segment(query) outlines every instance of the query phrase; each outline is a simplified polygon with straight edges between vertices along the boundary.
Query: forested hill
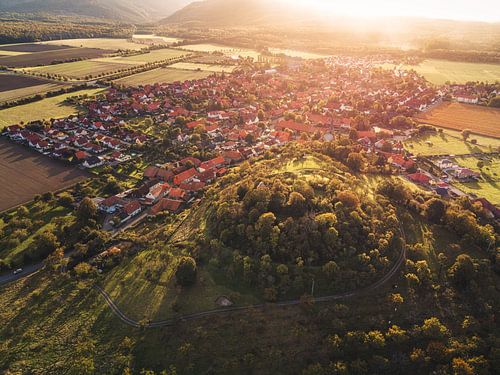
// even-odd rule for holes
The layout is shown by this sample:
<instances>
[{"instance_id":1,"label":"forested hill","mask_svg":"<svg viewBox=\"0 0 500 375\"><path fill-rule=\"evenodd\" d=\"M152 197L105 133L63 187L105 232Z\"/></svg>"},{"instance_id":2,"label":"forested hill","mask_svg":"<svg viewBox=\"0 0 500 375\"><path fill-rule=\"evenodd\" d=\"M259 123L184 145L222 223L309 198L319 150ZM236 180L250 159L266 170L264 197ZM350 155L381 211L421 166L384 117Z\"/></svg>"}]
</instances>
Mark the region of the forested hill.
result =
<instances>
[{"instance_id":1,"label":"forested hill","mask_svg":"<svg viewBox=\"0 0 500 375\"><path fill-rule=\"evenodd\" d=\"M188 4L191 0L144 0L140 2L132 0L0 0L0 12L33 13L41 13L71 15L105 18L109 19L134 22L149 22L169 15Z\"/></svg>"}]
</instances>

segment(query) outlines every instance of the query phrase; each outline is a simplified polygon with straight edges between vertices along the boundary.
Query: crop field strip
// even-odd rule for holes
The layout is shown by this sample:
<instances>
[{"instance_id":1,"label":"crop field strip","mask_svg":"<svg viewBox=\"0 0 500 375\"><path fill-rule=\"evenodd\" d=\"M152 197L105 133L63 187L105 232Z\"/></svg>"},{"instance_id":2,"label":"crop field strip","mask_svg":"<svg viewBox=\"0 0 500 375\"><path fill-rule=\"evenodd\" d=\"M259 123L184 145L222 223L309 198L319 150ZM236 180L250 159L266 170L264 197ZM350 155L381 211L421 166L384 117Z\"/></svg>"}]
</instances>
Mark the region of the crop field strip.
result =
<instances>
[{"instance_id":1,"label":"crop field strip","mask_svg":"<svg viewBox=\"0 0 500 375\"><path fill-rule=\"evenodd\" d=\"M109 50L86 48L69 48L51 51L31 53L26 53L21 55L15 56L0 57L0 65L15 68L30 67L50 64L54 61L62 61L71 59L86 58L97 58L113 52L114 51Z\"/></svg>"},{"instance_id":2,"label":"crop field strip","mask_svg":"<svg viewBox=\"0 0 500 375\"><path fill-rule=\"evenodd\" d=\"M62 83L44 83L40 84L22 88L0 92L0 103L15 100L32 96L38 94L44 94L48 92L60 90L63 87L67 87L71 85L66 85Z\"/></svg>"},{"instance_id":3,"label":"crop field strip","mask_svg":"<svg viewBox=\"0 0 500 375\"><path fill-rule=\"evenodd\" d=\"M228 56L233 56L252 57L256 60L260 54L260 53L254 50L221 45L213 44L192 44L188 45L184 45L177 48L190 51L201 52L220 52Z\"/></svg>"},{"instance_id":4,"label":"crop field strip","mask_svg":"<svg viewBox=\"0 0 500 375\"><path fill-rule=\"evenodd\" d=\"M190 54L186 52L172 49L153 50L149 53L127 56L106 57L74 62L38 67L33 67L24 69L28 71L35 71L39 73L51 74L55 74L67 77L71 79L85 79L86 76L91 75L95 77L100 74L107 75L116 71L129 68L162 61L174 58L180 58Z\"/></svg>"},{"instance_id":5,"label":"crop field strip","mask_svg":"<svg viewBox=\"0 0 500 375\"><path fill-rule=\"evenodd\" d=\"M236 67L231 65L206 64L195 63L185 62L181 62L170 65L170 67L174 69L189 70L194 70L212 72L224 72L229 73L233 72Z\"/></svg>"},{"instance_id":6,"label":"crop field strip","mask_svg":"<svg viewBox=\"0 0 500 375\"><path fill-rule=\"evenodd\" d=\"M50 191L55 191L67 187L88 177L87 173L76 168L70 167L36 152L15 144L5 139L0 139L0 174L2 177L2 184L0 184L0 212L28 201L32 199L34 195Z\"/></svg>"},{"instance_id":7,"label":"crop field strip","mask_svg":"<svg viewBox=\"0 0 500 375\"><path fill-rule=\"evenodd\" d=\"M31 121L54 118L60 118L72 115L78 112L78 110L72 106L68 105L64 103L65 99L69 97L83 95L94 95L102 91L102 89L87 89L74 92L43 99L43 100L10 108L0 110L0 127L13 125L22 121L26 123Z\"/></svg>"},{"instance_id":8,"label":"crop field strip","mask_svg":"<svg viewBox=\"0 0 500 375\"><path fill-rule=\"evenodd\" d=\"M427 112L422 113L415 118L420 122L440 127L458 130L470 129L474 133L500 138L500 110L498 109L481 107L476 105L471 105L452 102L444 102Z\"/></svg>"},{"instance_id":9,"label":"crop field strip","mask_svg":"<svg viewBox=\"0 0 500 375\"><path fill-rule=\"evenodd\" d=\"M186 70L167 68L160 68L118 79L112 82L128 86L135 86L158 83L170 83L178 81L195 80L205 78L213 74L212 72L191 70Z\"/></svg>"},{"instance_id":10,"label":"crop field strip","mask_svg":"<svg viewBox=\"0 0 500 375\"><path fill-rule=\"evenodd\" d=\"M20 89L35 86L46 84L50 82L42 78L30 77L21 75L7 74L0 74L0 93L7 91ZM0 96L1 99L1 93Z\"/></svg>"},{"instance_id":11,"label":"crop field strip","mask_svg":"<svg viewBox=\"0 0 500 375\"><path fill-rule=\"evenodd\" d=\"M24 53L31 53L51 51L60 50L70 48L70 46L64 45L52 45L48 44L28 43L24 43L20 44L0 45L0 53L3 53L4 51L8 51Z\"/></svg>"},{"instance_id":12,"label":"crop field strip","mask_svg":"<svg viewBox=\"0 0 500 375\"><path fill-rule=\"evenodd\" d=\"M140 44L131 42L126 39L102 38L92 38L88 39L69 39L54 41L47 41L39 43L45 46L63 47L92 48L111 50L140 50L148 46Z\"/></svg>"}]
</instances>

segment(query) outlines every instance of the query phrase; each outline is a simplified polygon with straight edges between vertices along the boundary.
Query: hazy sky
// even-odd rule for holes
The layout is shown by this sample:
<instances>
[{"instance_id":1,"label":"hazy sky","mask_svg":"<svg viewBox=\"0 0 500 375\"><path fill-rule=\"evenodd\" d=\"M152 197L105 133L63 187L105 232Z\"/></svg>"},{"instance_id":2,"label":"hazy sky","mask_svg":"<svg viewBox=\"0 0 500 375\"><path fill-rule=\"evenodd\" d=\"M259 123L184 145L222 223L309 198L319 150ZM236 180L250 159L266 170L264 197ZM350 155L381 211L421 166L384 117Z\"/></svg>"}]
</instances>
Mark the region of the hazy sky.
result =
<instances>
[{"instance_id":1,"label":"hazy sky","mask_svg":"<svg viewBox=\"0 0 500 375\"><path fill-rule=\"evenodd\" d=\"M420 17L437 18L461 20L472 20L494 22L500 22L500 0L290 0L286 0L288 1L303 5L313 6L324 12L331 11L338 14L353 16L373 17L388 16L401 16Z\"/></svg>"}]
</instances>

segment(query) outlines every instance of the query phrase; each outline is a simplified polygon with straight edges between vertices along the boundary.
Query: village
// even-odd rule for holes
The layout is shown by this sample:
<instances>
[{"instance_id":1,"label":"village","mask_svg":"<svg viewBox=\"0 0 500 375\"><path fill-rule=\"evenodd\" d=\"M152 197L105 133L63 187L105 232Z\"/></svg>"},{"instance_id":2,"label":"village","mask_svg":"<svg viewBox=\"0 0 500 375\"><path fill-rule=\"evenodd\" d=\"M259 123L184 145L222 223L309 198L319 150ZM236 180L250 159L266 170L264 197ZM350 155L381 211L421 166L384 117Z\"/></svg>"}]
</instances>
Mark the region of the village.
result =
<instances>
[{"instance_id":1,"label":"village","mask_svg":"<svg viewBox=\"0 0 500 375\"><path fill-rule=\"evenodd\" d=\"M133 187L114 195L93 199L105 217L106 228L113 231L131 221L165 212L178 213L194 202L205 188L235 165L292 141L303 142L314 140L327 142L344 137L359 143L367 153L376 153L387 163L400 170L407 179L434 191L444 197L466 195L451 185L452 180L467 181L481 178L479 173L461 167L445 157L423 162L406 150L402 142L432 128L417 128L411 117L445 100L469 101L476 104L492 87L457 85L437 90L414 72L397 72L385 71L362 59L341 57L324 60L293 60L278 69L266 67L264 62L257 64L251 69L241 69L230 75L213 75L205 79L167 84L148 85L132 88L112 87L98 100L86 100L82 104L87 110L86 114L63 119L33 123L23 127L16 125L6 127L2 135L53 158L67 161L88 169L133 162L143 152L150 163L143 171L143 179ZM129 119L147 117L158 129L170 129L167 140L161 139L160 133L148 134L128 125ZM162 143L182 149L198 149L197 155L185 154L177 159L165 156L168 150L158 151ZM485 198L479 200L485 209L498 218L499 210Z\"/></svg>"}]
</instances>

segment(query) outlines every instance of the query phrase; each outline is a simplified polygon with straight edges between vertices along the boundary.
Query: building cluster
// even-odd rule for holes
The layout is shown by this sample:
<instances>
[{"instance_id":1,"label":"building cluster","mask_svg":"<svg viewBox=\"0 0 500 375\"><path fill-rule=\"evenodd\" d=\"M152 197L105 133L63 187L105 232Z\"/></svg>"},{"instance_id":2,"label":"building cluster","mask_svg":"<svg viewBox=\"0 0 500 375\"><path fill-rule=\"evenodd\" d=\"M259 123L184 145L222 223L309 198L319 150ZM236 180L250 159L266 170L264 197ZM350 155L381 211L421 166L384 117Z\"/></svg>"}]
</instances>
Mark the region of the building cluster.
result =
<instances>
[{"instance_id":1,"label":"building cluster","mask_svg":"<svg viewBox=\"0 0 500 375\"><path fill-rule=\"evenodd\" d=\"M114 165L130 160L131 156L129 151L132 145L146 143L152 139L140 132L128 129L123 122L115 122L112 118L108 118L104 121L85 116L54 120L48 123L35 122L26 127L15 125L9 126L4 129L3 135L16 142L21 143L43 154L53 158L68 161L86 168L94 168L105 164Z\"/></svg>"}]
</instances>

